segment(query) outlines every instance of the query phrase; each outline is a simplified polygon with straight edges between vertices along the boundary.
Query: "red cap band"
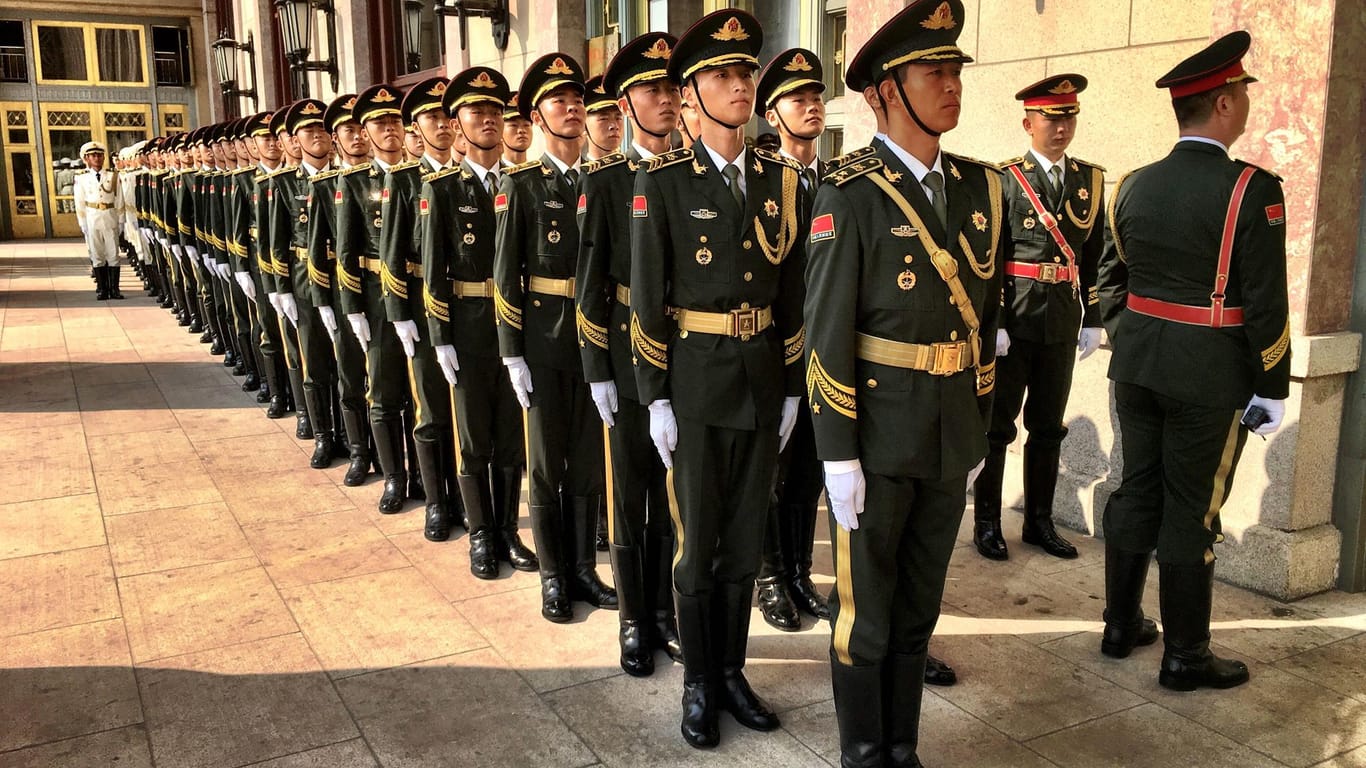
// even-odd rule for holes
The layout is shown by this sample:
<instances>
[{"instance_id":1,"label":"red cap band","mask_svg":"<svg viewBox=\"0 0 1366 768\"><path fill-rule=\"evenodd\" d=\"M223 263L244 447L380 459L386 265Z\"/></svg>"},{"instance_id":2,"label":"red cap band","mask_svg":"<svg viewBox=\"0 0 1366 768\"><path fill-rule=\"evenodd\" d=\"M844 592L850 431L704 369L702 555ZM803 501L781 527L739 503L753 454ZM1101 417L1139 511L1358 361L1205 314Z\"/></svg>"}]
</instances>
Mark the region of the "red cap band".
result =
<instances>
[{"instance_id":1,"label":"red cap band","mask_svg":"<svg viewBox=\"0 0 1366 768\"><path fill-rule=\"evenodd\" d=\"M1245 79L1246 73L1240 59L1222 69L1195 80L1170 86L1171 98L1176 99L1212 90L1227 84Z\"/></svg>"},{"instance_id":2,"label":"red cap band","mask_svg":"<svg viewBox=\"0 0 1366 768\"><path fill-rule=\"evenodd\" d=\"M1023 103L1026 108L1035 107L1058 106L1068 106L1075 105L1079 103L1077 96L1074 92L1069 94L1034 96L1023 100Z\"/></svg>"}]
</instances>

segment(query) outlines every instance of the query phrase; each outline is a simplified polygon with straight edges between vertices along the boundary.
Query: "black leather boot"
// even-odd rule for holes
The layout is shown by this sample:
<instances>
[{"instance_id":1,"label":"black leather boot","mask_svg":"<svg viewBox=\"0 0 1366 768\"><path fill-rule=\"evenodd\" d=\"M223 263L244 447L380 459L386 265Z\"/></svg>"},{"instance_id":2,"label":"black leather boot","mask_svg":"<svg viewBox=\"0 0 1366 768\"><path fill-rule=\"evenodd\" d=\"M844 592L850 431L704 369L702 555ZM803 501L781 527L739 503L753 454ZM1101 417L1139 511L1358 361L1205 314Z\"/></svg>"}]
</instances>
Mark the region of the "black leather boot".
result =
<instances>
[{"instance_id":1,"label":"black leather boot","mask_svg":"<svg viewBox=\"0 0 1366 768\"><path fill-rule=\"evenodd\" d=\"M819 620L830 620L830 614L826 596L811 581L812 556L818 511L814 506L789 505L779 511L779 524L784 536L783 556L788 578L789 595L797 609Z\"/></svg>"},{"instance_id":2,"label":"black leather boot","mask_svg":"<svg viewBox=\"0 0 1366 768\"><path fill-rule=\"evenodd\" d=\"M521 541L518 531L521 502L520 496L523 471L521 465L509 467L491 467L490 471L497 532L496 538L497 556L511 565L514 570L526 572L536 572L539 568L538 556Z\"/></svg>"},{"instance_id":3,"label":"black leather boot","mask_svg":"<svg viewBox=\"0 0 1366 768\"><path fill-rule=\"evenodd\" d=\"M1006 453L1006 445L991 443L982 469L973 485L974 509L974 531L973 538L976 549L982 556L992 560L1008 560L1008 550L1001 531L1002 486Z\"/></svg>"},{"instance_id":4,"label":"black leather boot","mask_svg":"<svg viewBox=\"0 0 1366 768\"><path fill-rule=\"evenodd\" d=\"M566 526L572 526L572 530L566 532L568 541L574 549L575 557L570 583L570 598L604 609L613 610L619 608L616 590L601 581L596 571L597 563L596 534L598 511L604 502L601 495L571 497L572 516L566 520Z\"/></svg>"},{"instance_id":5,"label":"black leather boot","mask_svg":"<svg viewBox=\"0 0 1366 768\"><path fill-rule=\"evenodd\" d=\"M601 552L605 552L609 551L609 525L607 517L607 506L604 502L600 507L598 518L596 522L596 533L595 546L597 551Z\"/></svg>"},{"instance_id":6,"label":"black leather boot","mask_svg":"<svg viewBox=\"0 0 1366 768\"><path fill-rule=\"evenodd\" d=\"M427 540L435 542L445 541L449 538L451 522L440 474L441 451L439 443L431 442L417 442L416 446L418 463L422 475L426 481L426 518L424 526L424 536Z\"/></svg>"},{"instance_id":7,"label":"black leather boot","mask_svg":"<svg viewBox=\"0 0 1366 768\"><path fill-rule=\"evenodd\" d=\"M1064 559L1074 559L1079 555L1074 546L1056 532L1053 522L1053 504L1059 468L1060 447L1047 448L1027 445L1024 449L1025 473L1024 477L1025 517L1022 535L1023 543L1039 546L1050 555Z\"/></svg>"},{"instance_id":8,"label":"black leather boot","mask_svg":"<svg viewBox=\"0 0 1366 768\"><path fill-rule=\"evenodd\" d=\"M712 597L708 592L696 595L675 594L679 636L683 639L684 657L684 680L682 698L681 734L687 743L696 748L710 748L719 744L719 728L718 723L720 704L713 666L714 640L712 608Z\"/></svg>"},{"instance_id":9,"label":"black leather boot","mask_svg":"<svg viewBox=\"0 0 1366 768\"><path fill-rule=\"evenodd\" d=\"M260 380L255 351L255 345L251 344L249 332L236 335L239 359L243 366L245 377L241 389L245 392L254 392L260 389Z\"/></svg>"},{"instance_id":10,"label":"black leather boot","mask_svg":"<svg viewBox=\"0 0 1366 768\"><path fill-rule=\"evenodd\" d=\"M683 655L677 627L672 576L673 538L668 534L660 535L652 533L647 536L645 572L649 578L647 594L653 596L654 614L654 628L653 637L654 647L665 651L675 663L683 663Z\"/></svg>"},{"instance_id":11,"label":"black leather boot","mask_svg":"<svg viewBox=\"0 0 1366 768\"><path fill-rule=\"evenodd\" d=\"M440 436L442 481L445 485L447 505L453 526L459 526L468 532L470 530L466 515L463 494L457 478L457 469L455 437L452 431L448 429Z\"/></svg>"},{"instance_id":12,"label":"black leather boot","mask_svg":"<svg viewBox=\"0 0 1366 768\"><path fill-rule=\"evenodd\" d=\"M265 364L264 368L267 381L266 389L270 391L269 405L266 412L267 418L274 419L284 418L288 409L288 390L286 384L287 378L284 374L284 367L279 353L263 354Z\"/></svg>"},{"instance_id":13,"label":"black leather boot","mask_svg":"<svg viewBox=\"0 0 1366 768\"><path fill-rule=\"evenodd\" d=\"M923 689L917 682L923 677L928 655L888 653L882 663L882 709L886 765L890 768L918 768L922 765L917 756L918 732Z\"/></svg>"},{"instance_id":14,"label":"black leather boot","mask_svg":"<svg viewBox=\"0 0 1366 768\"><path fill-rule=\"evenodd\" d=\"M121 268L117 266L110 266L106 268L106 284L109 298L115 300L124 300L125 298L120 289L120 276Z\"/></svg>"},{"instance_id":15,"label":"black leather boot","mask_svg":"<svg viewBox=\"0 0 1366 768\"><path fill-rule=\"evenodd\" d=\"M349 465L343 481L345 486L354 487L362 485L368 475L372 460L370 449L369 423L364 417L365 413L343 410L341 414L345 429L345 436L349 459Z\"/></svg>"},{"instance_id":16,"label":"black leather boot","mask_svg":"<svg viewBox=\"0 0 1366 768\"><path fill-rule=\"evenodd\" d=\"M330 468L335 450L335 433L327 391L312 391L305 389L305 398L312 425L315 443L315 448L310 461L310 466L315 469Z\"/></svg>"},{"instance_id":17,"label":"black leather boot","mask_svg":"<svg viewBox=\"0 0 1366 768\"><path fill-rule=\"evenodd\" d=\"M92 269L96 290L96 297L97 301L104 301L109 299L109 294L107 268L102 266L94 266Z\"/></svg>"},{"instance_id":18,"label":"black leather boot","mask_svg":"<svg viewBox=\"0 0 1366 768\"><path fill-rule=\"evenodd\" d=\"M756 581L758 593L757 603L765 622L779 630L791 632L801 629L801 619L787 589L787 575L784 569L778 504L770 503L764 533L760 567Z\"/></svg>"},{"instance_id":19,"label":"black leather boot","mask_svg":"<svg viewBox=\"0 0 1366 768\"><path fill-rule=\"evenodd\" d=\"M753 691L743 673L749 632L750 609L753 587L752 583L736 584L721 583L717 585L713 598L713 638L720 657L721 676L719 694L721 707L731 713L739 724L756 731L771 731L782 725L777 715L766 702ZM687 652L687 642L685 638L684 643L685 659Z\"/></svg>"},{"instance_id":20,"label":"black leather boot","mask_svg":"<svg viewBox=\"0 0 1366 768\"><path fill-rule=\"evenodd\" d=\"M879 666L856 666L839 663L832 651L830 662L836 717L839 731L840 768L884 768L884 712L886 693L882 683L883 671Z\"/></svg>"},{"instance_id":21,"label":"black leather boot","mask_svg":"<svg viewBox=\"0 0 1366 768\"><path fill-rule=\"evenodd\" d=\"M388 421L372 421L371 426L375 440L375 445L384 479L384 488L378 504L378 510L383 514L393 514L401 511L406 495L406 481L407 475L404 464L404 440L401 430L401 424Z\"/></svg>"},{"instance_id":22,"label":"black leather boot","mask_svg":"<svg viewBox=\"0 0 1366 768\"><path fill-rule=\"evenodd\" d=\"M415 422L415 414L411 403L407 403L402 414L403 424L402 436L404 437L408 459L408 479L407 484L408 498L415 500L426 500L426 493L423 477L419 471L418 463L415 459L416 455L416 448L414 436Z\"/></svg>"},{"instance_id":23,"label":"black leather boot","mask_svg":"<svg viewBox=\"0 0 1366 768\"><path fill-rule=\"evenodd\" d=\"M1209 649L1209 632L1214 564L1194 565L1159 564L1160 603L1163 625L1164 653L1158 682L1164 687L1176 691L1191 691L1201 687L1224 689L1238 686L1249 681L1248 667L1240 661L1218 658Z\"/></svg>"},{"instance_id":24,"label":"black leather boot","mask_svg":"<svg viewBox=\"0 0 1366 768\"><path fill-rule=\"evenodd\" d=\"M486 580L497 579L499 569L494 546L495 533L493 507L487 472L476 475L461 475L457 478L466 513L469 530L470 562L471 573L477 578Z\"/></svg>"},{"instance_id":25,"label":"black leather boot","mask_svg":"<svg viewBox=\"0 0 1366 768\"><path fill-rule=\"evenodd\" d=\"M1105 622L1101 646L1102 653L1113 658L1126 658L1136 646L1145 646L1156 642L1159 636L1156 624L1144 616L1141 607L1151 555L1147 553L1133 553L1107 545L1105 563L1106 607L1103 615Z\"/></svg>"},{"instance_id":26,"label":"black leather boot","mask_svg":"<svg viewBox=\"0 0 1366 768\"><path fill-rule=\"evenodd\" d=\"M926 654L923 666L924 670L922 678L925 684L947 687L955 685L957 681L956 671L949 665L936 657Z\"/></svg>"},{"instance_id":27,"label":"black leather boot","mask_svg":"<svg viewBox=\"0 0 1366 768\"><path fill-rule=\"evenodd\" d=\"M653 650L650 644L650 636L652 616L648 607L643 567L645 549L643 545L624 545L612 544L610 551L620 614L619 627L620 667L631 676L642 677L653 675L654 670Z\"/></svg>"},{"instance_id":28,"label":"black leather boot","mask_svg":"<svg viewBox=\"0 0 1366 768\"><path fill-rule=\"evenodd\" d=\"M542 616L551 622L562 623L570 621L573 616L568 586L565 577L566 571L564 553L567 544L561 520L561 511L558 504L545 505L531 505L530 510L532 530L537 552L542 598Z\"/></svg>"},{"instance_id":29,"label":"black leather boot","mask_svg":"<svg viewBox=\"0 0 1366 768\"><path fill-rule=\"evenodd\" d=\"M296 410L296 438L300 440L313 439L313 429L308 408L308 400L305 394L302 371L298 369L287 369L287 376L290 386L291 398Z\"/></svg>"}]
</instances>

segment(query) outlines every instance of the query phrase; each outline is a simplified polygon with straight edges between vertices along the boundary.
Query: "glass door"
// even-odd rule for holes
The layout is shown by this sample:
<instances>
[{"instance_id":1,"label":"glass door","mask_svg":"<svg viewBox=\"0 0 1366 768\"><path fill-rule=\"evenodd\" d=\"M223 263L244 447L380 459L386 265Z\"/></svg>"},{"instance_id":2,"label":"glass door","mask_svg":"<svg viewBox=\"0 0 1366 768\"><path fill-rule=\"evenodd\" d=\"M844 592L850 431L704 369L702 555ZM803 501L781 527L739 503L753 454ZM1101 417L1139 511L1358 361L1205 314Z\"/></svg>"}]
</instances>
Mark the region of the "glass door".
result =
<instances>
[{"instance_id":1,"label":"glass door","mask_svg":"<svg viewBox=\"0 0 1366 768\"><path fill-rule=\"evenodd\" d=\"M37 136L34 129L30 104L21 103L0 103L0 116L3 120L3 133L0 137L0 145L3 149L3 167L5 204L11 228L10 236L17 239L40 238L44 235L45 204L39 193L41 174L37 159Z\"/></svg>"},{"instance_id":2,"label":"glass door","mask_svg":"<svg viewBox=\"0 0 1366 768\"><path fill-rule=\"evenodd\" d=\"M80 234L75 212L73 195L75 175L85 168L80 156L80 147L91 139L101 141L107 149L106 167L112 167L112 158L119 150L150 137L151 111L147 104L115 104L45 103L40 106L45 154L49 160L48 193L52 233L54 237L76 237Z\"/></svg>"}]
</instances>

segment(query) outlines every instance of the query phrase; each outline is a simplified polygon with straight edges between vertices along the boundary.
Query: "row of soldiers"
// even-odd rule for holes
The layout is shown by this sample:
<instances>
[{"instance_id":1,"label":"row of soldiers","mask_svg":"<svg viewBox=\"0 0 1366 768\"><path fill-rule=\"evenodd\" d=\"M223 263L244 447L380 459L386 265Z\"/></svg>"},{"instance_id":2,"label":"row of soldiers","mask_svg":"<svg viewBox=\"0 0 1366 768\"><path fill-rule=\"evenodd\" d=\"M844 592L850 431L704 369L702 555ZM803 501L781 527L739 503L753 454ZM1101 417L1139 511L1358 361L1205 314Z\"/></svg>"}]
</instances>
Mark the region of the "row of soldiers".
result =
<instances>
[{"instance_id":1,"label":"row of soldiers","mask_svg":"<svg viewBox=\"0 0 1366 768\"><path fill-rule=\"evenodd\" d=\"M656 649L684 664L681 735L696 748L716 745L720 710L757 731L778 728L779 719L742 672L756 581L763 618L782 629L800 628L799 611L832 621L831 669L844 765L915 765L922 683L953 680L927 653L967 489L976 484L975 546L987 558L1007 557L999 516L1004 453L1022 406L1028 431L1024 541L1062 558L1077 553L1052 527L1052 500L1072 365L1100 345L1103 169L1067 155L1085 77L1051 76L1020 91L1031 152L999 166L940 151L939 137L956 125L961 107L961 1L918 0L887 22L849 62L844 79L878 117L873 145L828 162L815 157L824 122L822 65L812 51L791 48L760 68L763 29L749 13L729 9L704 17L679 38L651 32L623 45L600 78L589 80L572 56L554 52L533 61L515 95L501 72L482 66L401 89L384 83L327 103L305 98L287 108L147 143L135 204L158 282L184 322L250 374L257 370L273 418L297 408L300 439L315 438L314 467L349 455L348 485L363 482L374 459L385 477L379 511L398 512L405 498L426 498L426 538L444 541L456 524L467 529L473 575L495 579L501 562L540 573L544 619L570 621L574 601L620 611L621 667L634 676L652 674ZM1149 554L1107 552L1106 653L1120 657L1158 637L1138 608ZM1192 626L1163 681L1219 686L1237 678L1209 654L1207 608L1203 646ZM817 499L827 491L837 585L828 602L809 580ZM778 132L779 152L747 146L742 127L757 113ZM535 555L519 541L516 509L525 464ZM595 573L600 528L610 549L615 589ZM530 124L542 133L544 156L525 162Z\"/></svg>"}]
</instances>

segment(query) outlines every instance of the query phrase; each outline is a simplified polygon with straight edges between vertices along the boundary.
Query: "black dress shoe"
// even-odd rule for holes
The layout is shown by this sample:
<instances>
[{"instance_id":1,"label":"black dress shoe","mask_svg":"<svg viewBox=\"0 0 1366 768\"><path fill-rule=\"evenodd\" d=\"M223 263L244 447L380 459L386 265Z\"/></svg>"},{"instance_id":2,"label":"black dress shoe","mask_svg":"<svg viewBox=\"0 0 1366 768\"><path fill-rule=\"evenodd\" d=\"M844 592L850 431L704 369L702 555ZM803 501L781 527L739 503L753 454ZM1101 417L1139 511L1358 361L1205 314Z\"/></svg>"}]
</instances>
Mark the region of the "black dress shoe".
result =
<instances>
[{"instance_id":1,"label":"black dress shoe","mask_svg":"<svg viewBox=\"0 0 1366 768\"><path fill-rule=\"evenodd\" d=\"M481 528L469 536L470 548L470 565L471 573L477 578L484 580L492 580L498 577L498 562L494 554L490 531L486 528Z\"/></svg>"},{"instance_id":2,"label":"black dress shoe","mask_svg":"<svg viewBox=\"0 0 1366 768\"><path fill-rule=\"evenodd\" d=\"M284 417L287 413L287 403L284 395L273 394L269 401L269 405L266 412L266 417L270 419L279 419Z\"/></svg>"},{"instance_id":3,"label":"black dress shoe","mask_svg":"<svg viewBox=\"0 0 1366 768\"><path fill-rule=\"evenodd\" d=\"M305 440L312 439L314 434L309 417L306 413L299 413L296 418L296 438L300 440Z\"/></svg>"},{"instance_id":4,"label":"black dress shoe","mask_svg":"<svg viewBox=\"0 0 1366 768\"><path fill-rule=\"evenodd\" d=\"M260 380L257 374L253 372L247 372L241 388L245 392L254 392L259 391L261 384ZM267 400L269 399L267 394Z\"/></svg>"},{"instance_id":5,"label":"black dress shoe","mask_svg":"<svg viewBox=\"0 0 1366 768\"><path fill-rule=\"evenodd\" d=\"M712 699L713 692L706 683L685 681L682 698L682 710L681 733L686 742L695 748L704 749L715 747L719 742L718 712L716 703Z\"/></svg>"},{"instance_id":6,"label":"black dress shoe","mask_svg":"<svg viewBox=\"0 0 1366 768\"><path fill-rule=\"evenodd\" d=\"M267 382L262 381L256 391L256 402L261 404L272 402L273 396Z\"/></svg>"},{"instance_id":7,"label":"black dress shoe","mask_svg":"<svg viewBox=\"0 0 1366 768\"><path fill-rule=\"evenodd\" d=\"M793 632L801 629L801 620L796 607L787 592L783 581L779 576L761 578L756 582L757 590L757 602L763 618L770 625L782 631Z\"/></svg>"},{"instance_id":8,"label":"black dress shoe","mask_svg":"<svg viewBox=\"0 0 1366 768\"><path fill-rule=\"evenodd\" d=\"M549 621L556 623L565 623L573 619L571 603L563 579L559 577L543 577L541 581L542 601L542 616Z\"/></svg>"},{"instance_id":9,"label":"black dress shoe","mask_svg":"<svg viewBox=\"0 0 1366 768\"><path fill-rule=\"evenodd\" d=\"M216 357L224 354L225 350L221 342L216 339L212 339L209 351L209 354ZM201 336L201 343L205 343L203 340Z\"/></svg>"},{"instance_id":10,"label":"black dress shoe","mask_svg":"<svg viewBox=\"0 0 1366 768\"><path fill-rule=\"evenodd\" d=\"M831 617L827 599L814 584L809 577L801 577L788 582L788 591L792 601L798 610L820 620L829 621Z\"/></svg>"},{"instance_id":11,"label":"black dress shoe","mask_svg":"<svg viewBox=\"0 0 1366 768\"><path fill-rule=\"evenodd\" d=\"M429 504L426 508L426 518L424 528L424 536L428 541L439 542L448 540L450 533L450 522L448 513L444 504Z\"/></svg>"},{"instance_id":12,"label":"black dress shoe","mask_svg":"<svg viewBox=\"0 0 1366 768\"><path fill-rule=\"evenodd\" d=\"M393 514L401 511L406 495L406 489L405 476L401 474L386 476L382 494L378 504L378 511L383 514Z\"/></svg>"},{"instance_id":13,"label":"black dress shoe","mask_svg":"<svg viewBox=\"0 0 1366 768\"><path fill-rule=\"evenodd\" d=\"M956 684L957 680L956 672L946 663L932 656L927 656L923 681L927 684L946 687Z\"/></svg>"},{"instance_id":14,"label":"black dress shoe","mask_svg":"<svg viewBox=\"0 0 1366 768\"><path fill-rule=\"evenodd\" d=\"M514 570L525 572L536 572L539 568L539 561L535 553L521 541L517 531L514 527L512 530L504 529L501 533L501 545L499 549L499 556L507 561Z\"/></svg>"},{"instance_id":15,"label":"black dress shoe","mask_svg":"<svg viewBox=\"0 0 1366 768\"><path fill-rule=\"evenodd\" d=\"M356 487L362 485L368 475L371 462L369 456L358 456L356 457L351 457L348 469L344 477L344 485L351 487Z\"/></svg>"},{"instance_id":16,"label":"black dress shoe","mask_svg":"<svg viewBox=\"0 0 1366 768\"><path fill-rule=\"evenodd\" d=\"M1008 559L1008 548L1003 538L999 521L976 521L974 525L973 540L977 550L982 556L992 560L1002 561Z\"/></svg>"},{"instance_id":17,"label":"black dress shoe","mask_svg":"<svg viewBox=\"0 0 1366 768\"><path fill-rule=\"evenodd\" d=\"M1169 653L1164 655L1159 676L1159 684L1170 690L1185 692L1193 691L1201 687L1224 689L1235 687L1246 683L1250 678L1248 667L1242 661L1220 658L1207 651L1202 658L1194 659L1176 657Z\"/></svg>"},{"instance_id":18,"label":"black dress shoe","mask_svg":"<svg viewBox=\"0 0 1366 768\"><path fill-rule=\"evenodd\" d=\"M739 724L756 731L771 731L777 729L781 724L779 719L766 702L752 690L741 670L723 672L721 689L723 708L730 712Z\"/></svg>"},{"instance_id":19,"label":"black dress shoe","mask_svg":"<svg viewBox=\"0 0 1366 768\"><path fill-rule=\"evenodd\" d=\"M1051 519L1026 520L1022 533L1022 541L1027 544L1039 546L1049 555L1064 559L1074 559L1078 557L1078 552L1072 544L1057 534Z\"/></svg>"},{"instance_id":20,"label":"black dress shoe","mask_svg":"<svg viewBox=\"0 0 1366 768\"><path fill-rule=\"evenodd\" d=\"M232 366L231 375L238 377L244 376L248 373L245 364L241 358L237 358L236 363Z\"/></svg>"},{"instance_id":21,"label":"black dress shoe","mask_svg":"<svg viewBox=\"0 0 1366 768\"><path fill-rule=\"evenodd\" d=\"M1135 647L1151 645L1159 639L1159 632L1155 621L1144 617L1137 627L1122 626L1106 622L1103 632L1101 650L1104 655L1114 658L1127 658Z\"/></svg>"},{"instance_id":22,"label":"black dress shoe","mask_svg":"<svg viewBox=\"0 0 1366 768\"><path fill-rule=\"evenodd\" d=\"M315 436L315 449L310 460L310 466L315 469L324 469L330 467L333 456L334 446L334 434L329 431L318 431Z\"/></svg>"},{"instance_id":23,"label":"black dress shoe","mask_svg":"<svg viewBox=\"0 0 1366 768\"><path fill-rule=\"evenodd\" d=\"M224 359L222 365L227 368L234 368L238 363L237 357L231 349L226 349ZM244 375L245 370L243 374L235 374L238 375Z\"/></svg>"},{"instance_id":24,"label":"black dress shoe","mask_svg":"<svg viewBox=\"0 0 1366 768\"><path fill-rule=\"evenodd\" d=\"M192 317L186 331L192 335L197 334L203 334L204 332L202 321ZM200 343L208 343L201 335Z\"/></svg>"},{"instance_id":25,"label":"black dress shoe","mask_svg":"<svg viewBox=\"0 0 1366 768\"><path fill-rule=\"evenodd\" d=\"M647 641L647 629L636 621L622 621L619 629L620 659L620 666L628 674L635 677L650 677L654 671L654 663L653 652Z\"/></svg>"}]
</instances>

